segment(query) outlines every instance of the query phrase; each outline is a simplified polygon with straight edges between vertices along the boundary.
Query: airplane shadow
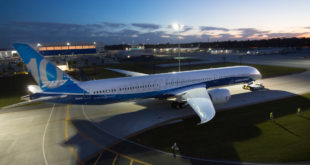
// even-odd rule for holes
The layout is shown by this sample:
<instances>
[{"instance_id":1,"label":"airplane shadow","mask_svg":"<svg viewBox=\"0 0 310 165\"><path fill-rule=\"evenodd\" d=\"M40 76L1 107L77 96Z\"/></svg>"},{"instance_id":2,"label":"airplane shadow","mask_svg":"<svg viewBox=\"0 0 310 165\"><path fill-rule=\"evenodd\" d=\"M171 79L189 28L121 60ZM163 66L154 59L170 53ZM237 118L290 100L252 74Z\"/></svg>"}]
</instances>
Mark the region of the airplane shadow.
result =
<instances>
[{"instance_id":1,"label":"airplane shadow","mask_svg":"<svg viewBox=\"0 0 310 165\"><path fill-rule=\"evenodd\" d=\"M302 115L299 115L297 116L306 120L309 120L310 122L310 118Z\"/></svg>"},{"instance_id":2,"label":"airplane shadow","mask_svg":"<svg viewBox=\"0 0 310 165\"><path fill-rule=\"evenodd\" d=\"M287 132L297 137L301 137L299 135L290 130L279 123L275 120L272 122Z\"/></svg>"},{"instance_id":3,"label":"airplane shadow","mask_svg":"<svg viewBox=\"0 0 310 165\"><path fill-rule=\"evenodd\" d=\"M294 104L285 99L281 101L287 110L284 111L281 107L275 107L273 102L268 102L263 105L257 104L258 108L252 110L250 106L244 106L236 109L225 111L218 110L217 114L213 120L203 125L197 125L199 119L189 107L181 110L172 109L169 104L156 100L139 100L135 103L145 107L140 110L121 114L113 116L94 122L86 120L72 120L73 126L78 130L76 134L63 144L67 146L74 146L78 148L78 156L85 164L92 164L96 162L100 164L112 164L117 154L117 164L124 164L137 160L154 164L242 164L241 160L235 147L235 143L248 140L259 136L263 133L256 125L259 123L269 120L269 114L271 111L279 117L295 113L298 107L305 109L310 107L309 99L299 96L293 100ZM233 108L238 100L250 105L253 98L260 97L267 99L272 95L278 94L282 96L293 96L293 94L283 91L265 90L260 91L234 95L229 103ZM169 148L176 142L180 149L179 156L174 158L172 153L163 152L153 148L156 146L160 148ZM301 136L282 126L279 122L275 121L276 125L290 134L299 137ZM179 119L183 119L183 122L165 125L170 122ZM105 110L103 105L99 112ZM310 118L299 116L308 120ZM220 108L226 109L229 106ZM87 106L87 108L92 108L92 106Z\"/></svg>"}]
</instances>

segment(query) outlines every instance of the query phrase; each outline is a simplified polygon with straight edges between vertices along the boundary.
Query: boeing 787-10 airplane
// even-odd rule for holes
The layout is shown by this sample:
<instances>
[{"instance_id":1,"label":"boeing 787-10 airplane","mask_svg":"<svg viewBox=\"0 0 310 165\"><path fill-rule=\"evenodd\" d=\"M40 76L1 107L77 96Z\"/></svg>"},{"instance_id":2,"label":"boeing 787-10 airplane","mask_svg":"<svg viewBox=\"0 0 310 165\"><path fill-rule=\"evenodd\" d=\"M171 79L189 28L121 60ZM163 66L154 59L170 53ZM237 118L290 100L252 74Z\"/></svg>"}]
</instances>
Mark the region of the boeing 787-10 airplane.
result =
<instances>
[{"instance_id":1,"label":"boeing 787-10 airplane","mask_svg":"<svg viewBox=\"0 0 310 165\"><path fill-rule=\"evenodd\" d=\"M34 102L45 102L71 104L105 104L115 102L138 99L153 98L174 100L171 105L178 108L188 104L194 110L201 120L200 124L210 121L215 115L215 110L213 104L227 103L230 98L230 93L228 89L222 88L214 88L221 86L240 83L249 83L261 78L260 72L255 68L247 66L240 66L198 70L177 72L157 74L150 75L136 72L116 69L109 69L121 73L128 75L129 77L84 81L78 81L72 78L58 68L53 64L40 55L29 46L25 44L13 44L25 63L28 70L39 85L31 85L27 87L32 94L29 95L29 100L15 105L19 105Z\"/></svg>"}]
</instances>

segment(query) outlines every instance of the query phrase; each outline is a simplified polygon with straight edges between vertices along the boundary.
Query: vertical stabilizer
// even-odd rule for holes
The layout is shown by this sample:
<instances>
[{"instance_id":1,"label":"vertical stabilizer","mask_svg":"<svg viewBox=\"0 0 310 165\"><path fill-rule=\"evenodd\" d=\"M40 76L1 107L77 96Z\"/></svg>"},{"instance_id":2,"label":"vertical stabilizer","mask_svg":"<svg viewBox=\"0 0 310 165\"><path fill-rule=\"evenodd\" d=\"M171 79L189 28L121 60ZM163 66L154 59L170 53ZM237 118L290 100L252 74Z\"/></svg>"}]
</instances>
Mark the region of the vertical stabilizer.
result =
<instances>
[{"instance_id":1,"label":"vertical stabilizer","mask_svg":"<svg viewBox=\"0 0 310 165\"><path fill-rule=\"evenodd\" d=\"M17 50L20 56L26 65L26 66L28 70L32 75L36 82L40 85L41 89L45 92L54 92L75 93L84 93L85 91L78 86L76 82L52 63L47 60L42 56L39 54L29 46L25 44L13 44L15 49Z\"/></svg>"}]
</instances>

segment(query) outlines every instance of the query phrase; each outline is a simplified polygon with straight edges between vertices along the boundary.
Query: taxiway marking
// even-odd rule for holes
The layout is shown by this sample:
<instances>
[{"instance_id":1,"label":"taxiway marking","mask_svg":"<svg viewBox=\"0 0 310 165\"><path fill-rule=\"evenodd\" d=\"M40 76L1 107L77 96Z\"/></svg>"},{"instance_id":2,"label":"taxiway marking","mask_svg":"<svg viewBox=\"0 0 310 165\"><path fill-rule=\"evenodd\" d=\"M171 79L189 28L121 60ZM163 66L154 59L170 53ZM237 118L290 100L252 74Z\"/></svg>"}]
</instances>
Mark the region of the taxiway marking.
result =
<instances>
[{"instance_id":1,"label":"taxiway marking","mask_svg":"<svg viewBox=\"0 0 310 165\"><path fill-rule=\"evenodd\" d=\"M99 161L103 153L103 150L99 155L94 164L94 165L98 165L97 164Z\"/></svg>"},{"instance_id":2,"label":"taxiway marking","mask_svg":"<svg viewBox=\"0 0 310 165\"><path fill-rule=\"evenodd\" d=\"M51 119L53 111L54 111L55 104L54 103L49 117L46 124L43 135L42 142L42 148L43 156L45 163L45 165L48 165L48 162L46 157L45 148L45 137L49 123Z\"/></svg>"},{"instance_id":3,"label":"taxiway marking","mask_svg":"<svg viewBox=\"0 0 310 165\"><path fill-rule=\"evenodd\" d=\"M112 165L115 165L117 158L118 160L118 155L117 153L115 157L114 157Z\"/></svg>"},{"instance_id":4,"label":"taxiway marking","mask_svg":"<svg viewBox=\"0 0 310 165\"><path fill-rule=\"evenodd\" d=\"M71 121L69 115L69 106L67 103L67 108L65 122L65 139L71 152L76 159L77 161L78 159L79 163L85 164L79 157L75 151L74 150L74 149L69 141L68 130L68 121Z\"/></svg>"}]
</instances>

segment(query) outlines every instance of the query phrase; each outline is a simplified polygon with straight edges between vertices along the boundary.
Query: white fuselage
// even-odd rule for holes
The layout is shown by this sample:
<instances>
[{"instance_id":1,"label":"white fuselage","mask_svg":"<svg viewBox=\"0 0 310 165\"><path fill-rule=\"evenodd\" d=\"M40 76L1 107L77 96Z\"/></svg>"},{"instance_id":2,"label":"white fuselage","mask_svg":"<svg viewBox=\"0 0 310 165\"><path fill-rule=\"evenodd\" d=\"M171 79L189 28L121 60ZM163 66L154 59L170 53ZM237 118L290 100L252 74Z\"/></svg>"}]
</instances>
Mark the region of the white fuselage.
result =
<instances>
[{"instance_id":1,"label":"white fuselage","mask_svg":"<svg viewBox=\"0 0 310 165\"><path fill-rule=\"evenodd\" d=\"M250 78L253 80L251 81L261 78L260 73L256 69L252 67L242 66L236 67L228 67L213 69L209 69L190 71L167 73L150 75L133 77L118 78L97 80L90 81L84 82L79 83L79 86L90 94L96 95L105 94L127 94L144 93L148 92L166 90L189 86L202 83L206 83L206 86L209 87L225 85L227 83L217 83L213 81L218 80L230 80L228 79L235 80L228 83L232 84L241 83L247 79L245 78ZM212 83L208 86L208 82Z\"/></svg>"},{"instance_id":2,"label":"white fuselage","mask_svg":"<svg viewBox=\"0 0 310 165\"><path fill-rule=\"evenodd\" d=\"M34 95L31 99L59 95L65 95L65 98L50 100L46 102L60 103L81 104L104 104L121 101L150 98L166 98L174 95L179 91L186 88L191 88L197 85L203 86L207 88L222 86L240 83L247 83L261 78L261 75L258 70L252 67L244 66L236 66L234 67L227 67L219 68L177 72L139 76L107 79L86 81L87 82L77 82L77 85L85 92L81 93L45 92Z\"/></svg>"}]
</instances>

